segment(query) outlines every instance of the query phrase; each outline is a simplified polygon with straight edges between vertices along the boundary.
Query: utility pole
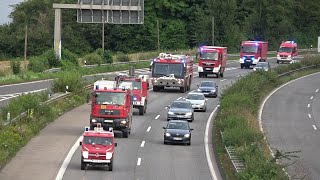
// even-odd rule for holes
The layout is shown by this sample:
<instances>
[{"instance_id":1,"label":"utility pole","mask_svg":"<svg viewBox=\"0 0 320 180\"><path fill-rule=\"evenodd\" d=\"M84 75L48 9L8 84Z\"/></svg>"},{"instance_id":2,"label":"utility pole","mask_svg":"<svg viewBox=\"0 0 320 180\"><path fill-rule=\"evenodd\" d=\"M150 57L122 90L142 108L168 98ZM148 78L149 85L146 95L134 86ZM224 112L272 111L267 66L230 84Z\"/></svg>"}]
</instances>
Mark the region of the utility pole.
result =
<instances>
[{"instance_id":1,"label":"utility pole","mask_svg":"<svg viewBox=\"0 0 320 180\"><path fill-rule=\"evenodd\" d=\"M212 46L214 46L214 15L212 18Z\"/></svg>"},{"instance_id":2,"label":"utility pole","mask_svg":"<svg viewBox=\"0 0 320 180\"><path fill-rule=\"evenodd\" d=\"M105 26L104 15L103 17L102 30L102 46L103 53L104 55L105 46L104 48L105 38Z\"/></svg>"},{"instance_id":3,"label":"utility pole","mask_svg":"<svg viewBox=\"0 0 320 180\"><path fill-rule=\"evenodd\" d=\"M160 30L159 24L159 20L157 20L157 30L158 44L158 50L160 54L160 32L159 28Z\"/></svg>"},{"instance_id":4,"label":"utility pole","mask_svg":"<svg viewBox=\"0 0 320 180\"><path fill-rule=\"evenodd\" d=\"M26 66L27 60L27 46L28 32L28 26L26 23L25 30L25 37L24 52L24 67L26 70L27 64Z\"/></svg>"}]
</instances>

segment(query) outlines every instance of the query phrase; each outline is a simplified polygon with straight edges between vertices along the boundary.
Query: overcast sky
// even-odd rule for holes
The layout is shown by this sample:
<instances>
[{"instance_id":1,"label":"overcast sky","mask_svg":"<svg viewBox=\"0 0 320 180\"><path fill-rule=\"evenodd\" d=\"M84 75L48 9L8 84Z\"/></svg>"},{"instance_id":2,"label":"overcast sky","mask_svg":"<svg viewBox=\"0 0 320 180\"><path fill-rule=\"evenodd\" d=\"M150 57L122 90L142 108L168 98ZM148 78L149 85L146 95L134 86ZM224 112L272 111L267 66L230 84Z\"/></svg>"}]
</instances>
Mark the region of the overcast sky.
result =
<instances>
[{"instance_id":1,"label":"overcast sky","mask_svg":"<svg viewBox=\"0 0 320 180\"><path fill-rule=\"evenodd\" d=\"M12 10L12 8L8 6L11 5L16 4L20 2L22 2L25 0L0 0L0 24L4 24L12 21L11 20L9 17L8 17Z\"/></svg>"}]
</instances>

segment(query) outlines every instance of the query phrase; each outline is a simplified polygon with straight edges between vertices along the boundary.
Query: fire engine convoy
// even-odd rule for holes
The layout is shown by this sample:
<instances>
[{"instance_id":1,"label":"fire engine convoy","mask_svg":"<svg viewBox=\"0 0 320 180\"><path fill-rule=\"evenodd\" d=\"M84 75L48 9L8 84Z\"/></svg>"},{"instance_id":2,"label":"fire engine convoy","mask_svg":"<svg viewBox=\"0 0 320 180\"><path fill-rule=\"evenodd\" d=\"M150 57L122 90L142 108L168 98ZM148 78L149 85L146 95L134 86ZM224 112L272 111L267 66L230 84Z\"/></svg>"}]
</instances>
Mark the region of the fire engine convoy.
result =
<instances>
[{"instance_id":1,"label":"fire engine convoy","mask_svg":"<svg viewBox=\"0 0 320 180\"><path fill-rule=\"evenodd\" d=\"M114 153L114 149L117 145L114 140L114 134L112 130L108 131L104 131L99 122L94 129L95 130L89 130L89 127L86 127L82 137L83 137L81 143L80 141L81 151L81 170L83 170L88 166L97 166L108 167L108 171L112 171L113 169Z\"/></svg>"},{"instance_id":2,"label":"fire engine convoy","mask_svg":"<svg viewBox=\"0 0 320 180\"><path fill-rule=\"evenodd\" d=\"M218 78L223 76L225 70L227 58L227 47L207 46L203 46L198 49L198 50L196 58L199 59L198 68L199 77L207 77L208 74L214 74Z\"/></svg>"},{"instance_id":3,"label":"fire engine convoy","mask_svg":"<svg viewBox=\"0 0 320 180\"><path fill-rule=\"evenodd\" d=\"M240 60L239 60L241 68L248 68L253 65L254 66L259 62L265 62L267 59L268 46L268 42L258 41L244 41L241 43L240 54Z\"/></svg>"},{"instance_id":4,"label":"fire engine convoy","mask_svg":"<svg viewBox=\"0 0 320 180\"><path fill-rule=\"evenodd\" d=\"M277 63L284 62L292 63L294 58L298 56L298 48L297 43L296 43L293 41L285 41L281 43L278 51L277 52Z\"/></svg>"},{"instance_id":5,"label":"fire engine convoy","mask_svg":"<svg viewBox=\"0 0 320 180\"><path fill-rule=\"evenodd\" d=\"M101 123L102 127L105 129L113 128L115 130L122 131L123 137L127 138L131 131L132 118L133 110L133 104L132 99L133 95L132 88L133 90L132 82L125 82L117 83L116 81L100 80L95 82L91 96L92 105L91 103L90 127L91 131L96 127L97 123Z\"/></svg>"},{"instance_id":6,"label":"fire engine convoy","mask_svg":"<svg viewBox=\"0 0 320 180\"><path fill-rule=\"evenodd\" d=\"M181 93L183 93L190 90L193 76L193 64L194 62L191 56L185 55L175 55L167 53L161 53L158 57L153 60L152 70L152 77L151 81L153 86L153 91L156 92L166 87L170 87L179 88Z\"/></svg>"},{"instance_id":7,"label":"fire engine convoy","mask_svg":"<svg viewBox=\"0 0 320 180\"><path fill-rule=\"evenodd\" d=\"M118 83L125 82L132 82L133 88L133 108L137 108L139 111L139 115L144 115L145 112L146 114L148 99L149 80L149 76L147 75L134 75L134 72L130 73L129 74L129 75L124 74L120 74L116 77L116 81L118 81Z\"/></svg>"}]
</instances>

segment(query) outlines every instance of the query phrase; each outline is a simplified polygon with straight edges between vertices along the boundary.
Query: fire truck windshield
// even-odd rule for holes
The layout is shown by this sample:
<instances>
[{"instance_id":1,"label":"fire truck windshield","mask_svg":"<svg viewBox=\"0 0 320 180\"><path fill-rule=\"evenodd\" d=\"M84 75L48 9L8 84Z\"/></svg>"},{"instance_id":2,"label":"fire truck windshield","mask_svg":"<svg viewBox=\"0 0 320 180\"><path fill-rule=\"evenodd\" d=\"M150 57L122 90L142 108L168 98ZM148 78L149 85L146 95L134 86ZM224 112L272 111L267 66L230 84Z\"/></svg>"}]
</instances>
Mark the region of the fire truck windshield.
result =
<instances>
[{"instance_id":1,"label":"fire truck windshield","mask_svg":"<svg viewBox=\"0 0 320 180\"><path fill-rule=\"evenodd\" d=\"M216 52L201 52L200 55L200 59L203 60L218 60L218 53Z\"/></svg>"},{"instance_id":2,"label":"fire truck windshield","mask_svg":"<svg viewBox=\"0 0 320 180\"><path fill-rule=\"evenodd\" d=\"M161 63L154 63L153 74L153 75L158 76L164 76L172 74L176 75L174 76L176 77L183 77L184 73L183 69L184 67L182 63L181 64L177 64Z\"/></svg>"},{"instance_id":3,"label":"fire truck windshield","mask_svg":"<svg viewBox=\"0 0 320 180\"><path fill-rule=\"evenodd\" d=\"M86 144L93 145L98 145L111 146L113 142L113 139L110 137L106 137L90 136L85 136L83 141L85 145Z\"/></svg>"},{"instance_id":4,"label":"fire truck windshield","mask_svg":"<svg viewBox=\"0 0 320 180\"><path fill-rule=\"evenodd\" d=\"M292 48L290 47L280 47L279 52L284 52L288 53L292 52Z\"/></svg>"},{"instance_id":5,"label":"fire truck windshield","mask_svg":"<svg viewBox=\"0 0 320 180\"><path fill-rule=\"evenodd\" d=\"M124 105L125 103L125 93L115 92L96 92L95 99L95 103L98 104L115 105Z\"/></svg>"},{"instance_id":6,"label":"fire truck windshield","mask_svg":"<svg viewBox=\"0 0 320 180\"><path fill-rule=\"evenodd\" d=\"M258 48L257 46L251 46L245 45L241 47L243 53L256 53Z\"/></svg>"},{"instance_id":7,"label":"fire truck windshield","mask_svg":"<svg viewBox=\"0 0 320 180\"><path fill-rule=\"evenodd\" d=\"M139 82L132 80L134 81L127 80L123 80L120 82L132 82L133 89L138 90L142 89L141 88L141 82Z\"/></svg>"}]
</instances>

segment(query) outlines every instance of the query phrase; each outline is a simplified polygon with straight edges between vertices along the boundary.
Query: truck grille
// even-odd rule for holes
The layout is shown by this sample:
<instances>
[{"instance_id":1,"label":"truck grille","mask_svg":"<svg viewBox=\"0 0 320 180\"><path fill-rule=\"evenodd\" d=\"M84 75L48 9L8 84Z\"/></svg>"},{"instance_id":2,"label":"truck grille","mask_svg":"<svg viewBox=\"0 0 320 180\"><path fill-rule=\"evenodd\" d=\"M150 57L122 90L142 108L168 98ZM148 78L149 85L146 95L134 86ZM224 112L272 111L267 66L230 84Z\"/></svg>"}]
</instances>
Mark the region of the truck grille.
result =
<instances>
[{"instance_id":1,"label":"truck grille","mask_svg":"<svg viewBox=\"0 0 320 180\"><path fill-rule=\"evenodd\" d=\"M285 55L280 55L280 57L285 57L285 58L289 56Z\"/></svg>"},{"instance_id":2,"label":"truck grille","mask_svg":"<svg viewBox=\"0 0 320 180\"><path fill-rule=\"evenodd\" d=\"M100 111L99 109L99 114L102 115L120 115L120 110L111 110L101 109Z\"/></svg>"}]
</instances>

